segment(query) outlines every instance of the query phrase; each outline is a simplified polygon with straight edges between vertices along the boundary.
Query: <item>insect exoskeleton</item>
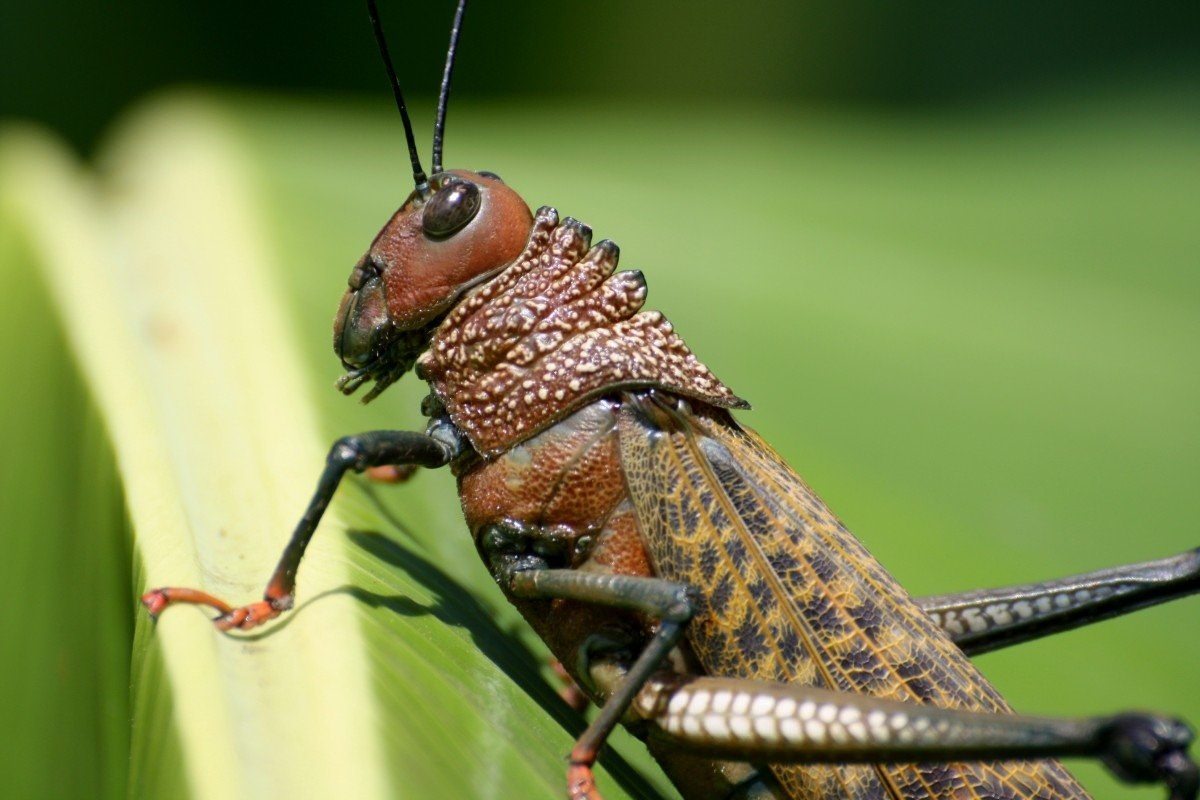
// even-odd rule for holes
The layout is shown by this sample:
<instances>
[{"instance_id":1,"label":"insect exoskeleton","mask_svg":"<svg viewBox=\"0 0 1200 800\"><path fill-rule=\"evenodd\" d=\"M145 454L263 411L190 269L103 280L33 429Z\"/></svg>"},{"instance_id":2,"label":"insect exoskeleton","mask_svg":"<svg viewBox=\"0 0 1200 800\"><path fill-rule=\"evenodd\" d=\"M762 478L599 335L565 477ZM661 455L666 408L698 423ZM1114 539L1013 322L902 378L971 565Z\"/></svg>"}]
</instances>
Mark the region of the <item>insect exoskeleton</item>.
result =
<instances>
[{"instance_id":1,"label":"insect exoskeleton","mask_svg":"<svg viewBox=\"0 0 1200 800\"><path fill-rule=\"evenodd\" d=\"M429 329L468 290L491 277L514 260L526 244L534 220L524 200L494 173L456 170L434 174L427 193L415 189L379 233L352 271L334 323L334 349L348 371L338 387L349 394L368 379L378 381L368 400L407 371L428 340Z\"/></svg>"},{"instance_id":2,"label":"insect exoskeleton","mask_svg":"<svg viewBox=\"0 0 1200 800\"><path fill-rule=\"evenodd\" d=\"M426 431L377 430L338 439L260 601L235 607L198 589L170 587L149 591L142 600L154 615L175 602L215 607L220 630L250 630L292 608L300 560L343 477L375 468L448 468L456 475L465 519L489 571L561 663L602 708L571 750L566 783L571 800L600 800L592 769L610 733L622 720L647 741L682 794L693 800L838 798L1086 800L1088 794L1053 757L1091 755L1130 782L1161 781L1173 800L1196 800L1200 771L1187 753L1192 731L1174 718L1141 712L1070 720L1015 715L968 657L1190 593L1200 587L1200 552L1037 584L915 600L893 579L781 456L729 412L748 407L695 356L661 313L643 310L647 288L640 271L615 272L620 250L607 239L592 245L590 228L545 206L536 211L493 173L441 169L442 140L451 69L466 0L459 1L439 102L430 177L423 170L373 0L367 3L405 128L415 188L353 268L334 323L334 349L348 371L337 383L347 395L371 380L370 400L412 368L429 386Z\"/></svg>"}]
</instances>

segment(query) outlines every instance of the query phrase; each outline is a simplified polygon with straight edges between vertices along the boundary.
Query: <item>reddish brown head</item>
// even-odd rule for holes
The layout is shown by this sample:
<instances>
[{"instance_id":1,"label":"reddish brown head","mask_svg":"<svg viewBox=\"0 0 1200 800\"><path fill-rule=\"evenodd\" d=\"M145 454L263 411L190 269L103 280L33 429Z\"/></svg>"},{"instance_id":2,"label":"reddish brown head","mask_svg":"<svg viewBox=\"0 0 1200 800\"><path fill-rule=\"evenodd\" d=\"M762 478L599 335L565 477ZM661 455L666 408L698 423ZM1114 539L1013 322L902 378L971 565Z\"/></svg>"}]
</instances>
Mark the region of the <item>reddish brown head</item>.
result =
<instances>
[{"instance_id":1,"label":"reddish brown head","mask_svg":"<svg viewBox=\"0 0 1200 800\"><path fill-rule=\"evenodd\" d=\"M372 378L377 384L363 399L367 403L411 368L439 320L468 290L498 273L521 253L532 229L532 216L526 203L494 173L442 169L443 138L452 71L467 0L459 0L455 13L434 126L432 176L428 180L421 165L411 121L391 59L375 0L367 0L368 13L403 124L416 189L376 236L367 252L353 268L334 323L334 350L348 371L336 384L347 395Z\"/></svg>"},{"instance_id":2,"label":"reddish brown head","mask_svg":"<svg viewBox=\"0 0 1200 800\"><path fill-rule=\"evenodd\" d=\"M377 384L364 400L369 400L406 372L426 345L433 327L466 291L498 273L521 253L532 229L532 214L522 198L493 173L456 170L434 174L427 198L415 190L375 238L367 252L352 271L334 323L334 349L348 371L338 383L347 395L372 378Z\"/></svg>"}]
</instances>

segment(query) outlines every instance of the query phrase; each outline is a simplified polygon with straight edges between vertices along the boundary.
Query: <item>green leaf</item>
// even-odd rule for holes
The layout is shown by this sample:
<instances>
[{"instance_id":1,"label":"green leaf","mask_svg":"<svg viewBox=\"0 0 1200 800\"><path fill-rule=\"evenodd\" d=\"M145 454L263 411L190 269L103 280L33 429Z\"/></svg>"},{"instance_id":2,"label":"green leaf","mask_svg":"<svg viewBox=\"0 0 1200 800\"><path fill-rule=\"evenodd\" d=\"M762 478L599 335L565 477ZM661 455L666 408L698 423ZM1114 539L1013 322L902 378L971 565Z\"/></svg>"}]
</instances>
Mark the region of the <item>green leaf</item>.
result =
<instances>
[{"instance_id":1,"label":"green leaf","mask_svg":"<svg viewBox=\"0 0 1200 800\"><path fill-rule=\"evenodd\" d=\"M6 550L0 561L0 722L17 746L0 748L0 773L15 796L552 797L562 796L565 753L582 722L557 701L541 649L486 575L464 528L450 476L427 473L394 490L348 482L301 567L297 613L259 637L220 636L195 609L173 609L153 628L133 601L150 584L199 585L232 600L256 599L312 486L328 443L338 435L381 427L419 428L420 385L410 378L365 408L331 389L339 370L330 350L330 319L353 261L408 190L402 136L387 106L188 94L158 101L131 116L90 171L44 134L15 128L0 138L0 366L9 377L0 417L0 510ZM653 306L665 310L691 345L755 410L743 416L787 456L902 582L919 594L1030 580L1169 554L1196 545L1193 523L1200 509L1200 376L1194 350L1200 334L1200 207L1194 199L1200 125L1184 92L1157 97L1123 95L914 118L740 109L585 107L555 103L459 104L448 132L448 163L498 171L535 206L549 202L622 244L624 265L646 270ZM1192 671L1200 654L1193 599L983 658L982 668L1022 711L1071 714L1151 707L1200 721ZM637 743L623 736L600 781L610 799L670 792ZM1157 796L1159 790L1122 787L1092 765L1072 764L1099 797Z\"/></svg>"},{"instance_id":2,"label":"green leaf","mask_svg":"<svg viewBox=\"0 0 1200 800\"><path fill-rule=\"evenodd\" d=\"M24 264L48 285L80 369L112 440L133 530L140 585L194 585L231 599L255 599L313 485L326 448L281 282L296 276L277 263L251 180L251 162L223 116L207 103L183 100L152 107L129 124L106 156L107 179L98 185L55 146L34 135L10 136L2 153L7 216L22 230ZM162 797L175 784L194 797L560 796L565 784L564 756L582 725L540 675L545 665L488 608L500 604L485 572L464 586L439 564L443 557L474 558L461 524L427 530L425 518L451 518L453 513L391 515L364 489L349 489L326 517L303 565L298 608L282 623L256 636L219 635L196 608L167 612L152 632L145 613L136 613L137 636L129 638L131 604L122 601L113 634L92 630L106 648L133 648L133 720L129 794ZM58 531L40 557L52 562L77 535L110 561L126 549L112 533L124 529L109 507L100 536L55 514ZM74 587L40 623L69 619L86 628L93 603L114 606L111 585ZM5 339L19 349L31 332L52 331L39 345L54 360L65 355L45 307ZM621 775L602 778L616 796L654 793L619 757L610 761ZM47 460L87 458L64 433L29 449ZM86 404L86 397L68 368L50 391L67 403ZM128 736L117 713L105 746L116 750ZM110 796L120 794L121 775L107 762L91 768L110 777ZM431 483L425 478L404 491L406 508ZM28 712L32 734L55 718ZM65 594L50 568L42 592ZM69 415L40 410L51 429ZM116 502L112 490L80 513ZM463 545L438 546L452 532ZM60 496L56 511L74 512Z\"/></svg>"},{"instance_id":3,"label":"green leaf","mask_svg":"<svg viewBox=\"0 0 1200 800\"><path fill-rule=\"evenodd\" d=\"M0 198L0 366L7 376L0 422L0 515L4 532L0 571L0 638L5 644L0 666L0 724L7 733L5 746L0 748L0 773L6 797L116 797L124 794L129 746L129 664L133 633L129 543L118 475L104 426L78 374L41 275L42 262L30 233L6 196ZM0 173L6 178L35 173L49 152L31 132L15 131L0 139ZM29 163L13 162L18 154L28 157Z\"/></svg>"}]
</instances>

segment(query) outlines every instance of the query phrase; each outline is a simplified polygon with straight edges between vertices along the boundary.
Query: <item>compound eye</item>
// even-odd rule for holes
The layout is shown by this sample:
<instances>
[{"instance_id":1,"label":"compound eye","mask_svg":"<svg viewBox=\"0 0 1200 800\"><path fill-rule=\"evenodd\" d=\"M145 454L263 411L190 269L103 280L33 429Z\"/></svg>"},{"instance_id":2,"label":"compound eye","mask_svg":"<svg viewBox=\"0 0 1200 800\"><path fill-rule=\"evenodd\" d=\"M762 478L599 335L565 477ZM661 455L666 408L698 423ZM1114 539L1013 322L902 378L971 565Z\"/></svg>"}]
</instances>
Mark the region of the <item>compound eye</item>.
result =
<instances>
[{"instance_id":1,"label":"compound eye","mask_svg":"<svg viewBox=\"0 0 1200 800\"><path fill-rule=\"evenodd\" d=\"M455 233L467 225L477 214L481 205L481 192L476 184L463 180L456 180L446 184L435 193L425 206L422 217L422 225L426 234L433 238L445 238Z\"/></svg>"}]
</instances>

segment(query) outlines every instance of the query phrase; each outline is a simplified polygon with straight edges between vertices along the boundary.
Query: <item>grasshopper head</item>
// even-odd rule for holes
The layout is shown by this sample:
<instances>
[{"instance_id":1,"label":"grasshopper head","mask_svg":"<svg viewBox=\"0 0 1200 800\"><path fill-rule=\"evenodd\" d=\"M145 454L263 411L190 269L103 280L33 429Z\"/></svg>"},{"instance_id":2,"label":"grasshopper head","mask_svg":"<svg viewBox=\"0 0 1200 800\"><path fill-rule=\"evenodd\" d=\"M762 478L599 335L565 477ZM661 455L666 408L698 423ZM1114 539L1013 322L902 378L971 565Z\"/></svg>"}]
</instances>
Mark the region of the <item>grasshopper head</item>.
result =
<instances>
[{"instance_id":1,"label":"grasshopper head","mask_svg":"<svg viewBox=\"0 0 1200 800\"><path fill-rule=\"evenodd\" d=\"M426 192L414 191L376 236L367 252L353 268L334 323L334 349L348 371L337 384L348 395L369 379L377 384L363 400L369 401L408 370L427 344L434 325L467 290L495 275L522 252L532 228L532 214L522 198L492 173L457 170L435 173Z\"/></svg>"},{"instance_id":2,"label":"grasshopper head","mask_svg":"<svg viewBox=\"0 0 1200 800\"><path fill-rule=\"evenodd\" d=\"M367 252L353 268L334 322L334 350L348 371L336 382L339 389L349 395L370 379L376 384L363 398L367 403L410 369L427 344L436 324L465 292L499 272L522 252L533 226L531 211L521 197L493 173L442 169L443 134L452 72L466 1L459 0L451 32L434 129L431 178L425 178L407 108L390 56L375 0L367 0L368 13L402 121L412 166L415 190L376 236Z\"/></svg>"}]
</instances>

